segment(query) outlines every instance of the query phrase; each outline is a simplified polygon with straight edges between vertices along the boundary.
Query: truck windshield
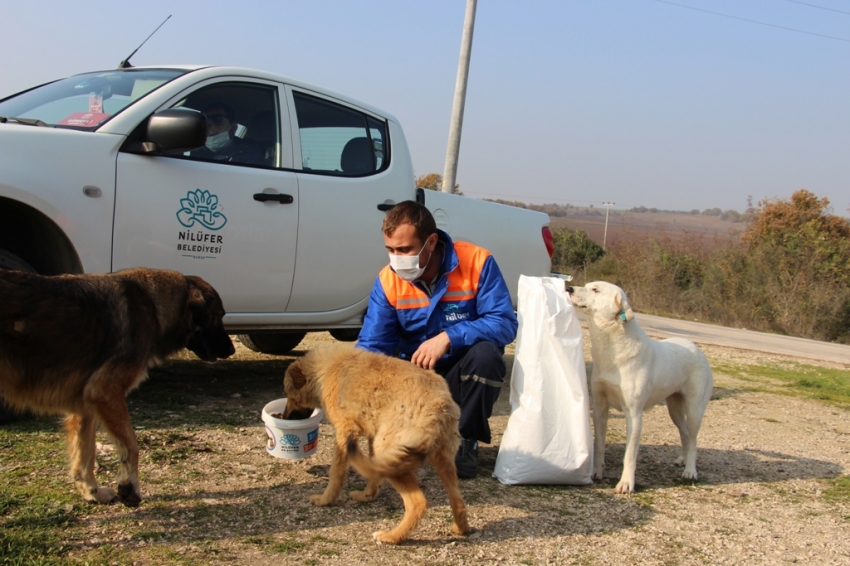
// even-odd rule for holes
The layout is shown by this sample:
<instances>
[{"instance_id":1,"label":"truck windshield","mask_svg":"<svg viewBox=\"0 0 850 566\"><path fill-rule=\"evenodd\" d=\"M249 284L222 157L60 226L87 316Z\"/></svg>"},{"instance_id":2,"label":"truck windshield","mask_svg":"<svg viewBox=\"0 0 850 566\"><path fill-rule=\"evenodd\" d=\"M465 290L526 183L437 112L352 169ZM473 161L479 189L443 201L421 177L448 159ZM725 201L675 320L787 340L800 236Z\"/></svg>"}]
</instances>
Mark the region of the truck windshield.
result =
<instances>
[{"instance_id":1,"label":"truck windshield","mask_svg":"<svg viewBox=\"0 0 850 566\"><path fill-rule=\"evenodd\" d=\"M84 130L93 130L134 102L166 83L186 73L184 69L127 69L81 74L49 83L0 100L0 122L33 123L40 121L43 125Z\"/></svg>"}]
</instances>

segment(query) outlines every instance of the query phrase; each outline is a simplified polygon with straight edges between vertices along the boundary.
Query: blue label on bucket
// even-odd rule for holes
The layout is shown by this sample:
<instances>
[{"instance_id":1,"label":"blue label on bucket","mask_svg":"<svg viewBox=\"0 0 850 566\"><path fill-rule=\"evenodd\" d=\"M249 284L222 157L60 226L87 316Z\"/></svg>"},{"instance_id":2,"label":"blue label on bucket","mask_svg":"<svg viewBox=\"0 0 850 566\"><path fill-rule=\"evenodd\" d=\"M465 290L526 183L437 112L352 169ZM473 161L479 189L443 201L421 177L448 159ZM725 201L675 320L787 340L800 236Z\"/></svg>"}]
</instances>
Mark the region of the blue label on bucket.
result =
<instances>
[{"instance_id":1,"label":"blue label on bucket","mask_svg":"<svg viewBox=\"0 0 850 566\"><path fill-rule=\"evenodd\" d=\"M308 441L303 448L304 452L306 453L310 452L316 448L318 440L318 428L313 431L307 434Z\"/></svg>"}]
</instances>

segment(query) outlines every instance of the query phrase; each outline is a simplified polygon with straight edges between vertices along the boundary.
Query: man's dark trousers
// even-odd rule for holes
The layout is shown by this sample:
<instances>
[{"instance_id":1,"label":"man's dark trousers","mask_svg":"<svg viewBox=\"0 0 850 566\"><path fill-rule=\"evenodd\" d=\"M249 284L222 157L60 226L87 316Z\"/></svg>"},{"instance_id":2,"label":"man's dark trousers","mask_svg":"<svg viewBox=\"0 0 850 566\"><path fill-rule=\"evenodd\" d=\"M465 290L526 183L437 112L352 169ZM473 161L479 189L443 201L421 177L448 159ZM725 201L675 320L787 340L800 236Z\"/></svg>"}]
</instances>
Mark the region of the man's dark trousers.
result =
<instances>
[{"instance_id":1,"label":"man's dark trousers","mask_svg":"<svg viewBox=\"0 0 850 566\"><path fill-rule=\"evenodd\" d=\"M497 346L490 342L482 341L471 346L464 355L453 367L436 369L447 381L452 397L461 409L459 428L461 436L468 440L476 440L487 444L491 444L491 433L488 421L495 403L500 393L506 373L506 365L502 354Z\"/></svg>"}]
</instances>

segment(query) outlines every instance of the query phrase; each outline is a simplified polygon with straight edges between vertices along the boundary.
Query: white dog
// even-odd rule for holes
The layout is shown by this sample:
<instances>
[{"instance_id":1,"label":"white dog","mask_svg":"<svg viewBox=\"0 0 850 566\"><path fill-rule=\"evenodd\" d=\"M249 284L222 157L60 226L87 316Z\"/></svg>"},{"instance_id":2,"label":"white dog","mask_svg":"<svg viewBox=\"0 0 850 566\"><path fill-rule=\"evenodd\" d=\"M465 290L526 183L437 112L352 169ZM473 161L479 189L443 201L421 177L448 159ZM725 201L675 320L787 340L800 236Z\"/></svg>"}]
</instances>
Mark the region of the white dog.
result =
<instances>
[{"instance_id":1,"label":"white dog","mask_svg":"<svg viewBox=\"0 0 850 566\"><path fill-rule=\"evenodd\" d=\"M591 378L595 448L593 480L602 479L604 469L604 452L609 406L622 411L626 419L627 437L622 476L616 487L618 493L634 492L636 464L644 411L665 400L670 417L679 430L682 444L681 456L675 461L676 465L685 464L683 479L696 479L696 440L703 416L712 393L713 376L706 357L693 342L680 338L652 341L639 326L622 289L607 282L593 282L581 287L567 287L572 302L587 313L587 322L590 334L593 366Z\"/></svg>"}]
</instances>

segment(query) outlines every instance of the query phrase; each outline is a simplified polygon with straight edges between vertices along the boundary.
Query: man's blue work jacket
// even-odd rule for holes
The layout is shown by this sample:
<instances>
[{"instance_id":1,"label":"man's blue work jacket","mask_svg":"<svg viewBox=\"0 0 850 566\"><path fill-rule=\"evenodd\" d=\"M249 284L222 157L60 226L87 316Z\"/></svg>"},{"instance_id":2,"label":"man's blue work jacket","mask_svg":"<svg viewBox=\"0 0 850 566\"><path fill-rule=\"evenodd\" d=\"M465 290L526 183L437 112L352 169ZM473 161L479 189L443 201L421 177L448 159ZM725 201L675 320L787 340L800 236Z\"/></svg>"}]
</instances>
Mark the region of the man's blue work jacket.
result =
<instances>
[{"instance_id":1,"label":"man's blue work jacket","mask_svg":"<svg viewBox=\"0 0 850 566\"><path fill-rule=\"evenodd\" d=\"M495 260L487 250L466 242L453 242L446 232L438 230L439 241L443 244L442 273L430 297L418 286L399 277L388 264L379 274L371 293L363 327L359 335L357 347L409 360L421 343L445 330L451 342L451 349L437 364L437 370L455 365L471 345L481 341L490 341L502 349L515 339L518 325L508 288Z\"/></svg>"}]
</instances>

